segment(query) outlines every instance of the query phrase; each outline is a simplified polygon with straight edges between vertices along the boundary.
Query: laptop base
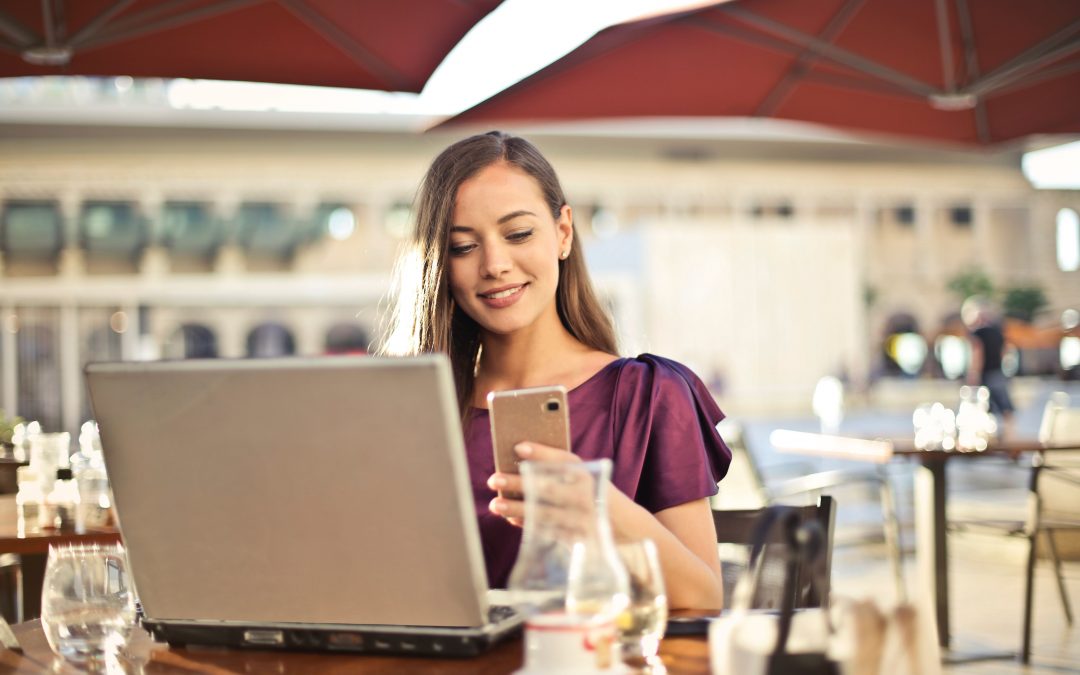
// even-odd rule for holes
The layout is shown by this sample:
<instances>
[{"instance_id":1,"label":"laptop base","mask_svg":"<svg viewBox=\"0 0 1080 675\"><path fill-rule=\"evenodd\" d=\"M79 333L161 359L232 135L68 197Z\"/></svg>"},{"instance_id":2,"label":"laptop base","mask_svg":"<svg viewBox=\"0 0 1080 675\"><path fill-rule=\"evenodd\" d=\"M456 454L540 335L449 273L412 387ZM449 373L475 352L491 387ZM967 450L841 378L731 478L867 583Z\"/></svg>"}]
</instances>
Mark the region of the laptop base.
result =
<instances>
[{"instance_id":1,"label":"laptop base","mask_svg":"<svg viewBox=\"0 0 1080 675\"><path fill-rule=\"evenodd\" d=\"M480 655L505 640L520 634L523 624L518 622L495 631L491 628L461 629L432 627L429 633L412 626L408 633L392 626L366 626L362 628L351 626L316 626L308 625L250 626L231 624L198 625L144 621L142 626L151 632L155 640L168 643L170 647L181 648L191 645L249 649L363 653L436 657L468 657Z\"/></svg>"}]
</instances>

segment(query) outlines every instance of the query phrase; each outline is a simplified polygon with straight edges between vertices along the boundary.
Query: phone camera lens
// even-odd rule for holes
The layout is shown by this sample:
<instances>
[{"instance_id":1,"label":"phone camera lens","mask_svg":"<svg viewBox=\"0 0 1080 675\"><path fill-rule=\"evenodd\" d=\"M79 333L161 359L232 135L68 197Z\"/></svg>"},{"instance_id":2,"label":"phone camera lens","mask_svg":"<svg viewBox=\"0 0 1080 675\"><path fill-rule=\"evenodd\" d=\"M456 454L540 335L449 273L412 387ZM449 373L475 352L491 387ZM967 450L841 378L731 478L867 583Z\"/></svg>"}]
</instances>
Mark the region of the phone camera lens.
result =
<instances>
[{"instance_id":1,"label":"phone camera lens","mask_svg":"<svg viewBox=\"0 0 1080 675\"><path fill-rule=\"evenodd\" d=\"M547 411L552 412L557 412L560 408L560 404L558 400L552 400L548 401L545 406Z\"/></svg>"}]
</instances>

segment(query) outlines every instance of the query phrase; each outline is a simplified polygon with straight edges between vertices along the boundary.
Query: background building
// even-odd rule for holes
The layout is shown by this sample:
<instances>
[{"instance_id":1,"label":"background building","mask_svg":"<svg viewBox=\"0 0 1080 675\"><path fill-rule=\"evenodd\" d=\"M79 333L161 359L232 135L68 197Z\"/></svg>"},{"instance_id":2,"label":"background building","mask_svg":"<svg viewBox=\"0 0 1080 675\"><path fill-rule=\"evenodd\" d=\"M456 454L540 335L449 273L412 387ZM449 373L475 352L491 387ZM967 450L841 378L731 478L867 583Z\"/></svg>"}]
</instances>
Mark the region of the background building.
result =
<instances>
[{"instance_id":1,"label":"background building","mask_svg":"<svg viewBox=\"0 0 1080 675\"><path fill-rule=\"evenodd\" d=\"M1035 191L1022 175L1018 151L964 153L827 141L740 139L695 132L661 137L631 130L619 135L569 129L530 134L559 169L598 286L616 318L624 353L654 351L686 361L708 380L726 409L743 414L808 410L813 386L823 374L844 377L854 390L887 400L899 379L961 376L941 360L964 360L963 342L939 342L962 299L947 286L957 275L978 270L998 287L1037 286L1048 302L1034 320L1056 330L1066 309L1080 309L1080 286L1074 230L1080 191ZM90 360L211 356L234 357L364 351L380 334L394 262L409 227L409 204L429 159L462 133L417 133L414 121L310 115L280 116L271 124L254 114L95 115L104 104L94 98L85 108L50 117L16 105L0 118L0 407L41 421L47 429L74 429L90 415L80 369ZM1020 354L1019 374L1060 376L1074 347L1054 341Z\"/></svg>"}]
</instances>

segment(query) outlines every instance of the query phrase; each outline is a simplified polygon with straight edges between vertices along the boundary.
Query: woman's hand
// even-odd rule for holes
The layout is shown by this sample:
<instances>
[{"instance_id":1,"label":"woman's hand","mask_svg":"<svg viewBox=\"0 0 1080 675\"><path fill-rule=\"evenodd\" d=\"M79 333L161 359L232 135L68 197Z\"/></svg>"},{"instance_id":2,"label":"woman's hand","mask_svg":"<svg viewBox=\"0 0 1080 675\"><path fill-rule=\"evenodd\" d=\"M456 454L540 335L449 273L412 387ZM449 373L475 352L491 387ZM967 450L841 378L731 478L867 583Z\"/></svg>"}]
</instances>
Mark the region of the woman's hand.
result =
<instances>
[{"instance_id":1,"label":"woman's hand","mask_svg":"<svg viewBox=\"0 0 1080 675\"><path fill-rule=\"evenodd\" d=\"M514 451L522 460L546 462L581 462L579 457L567 451L537 443L523 442L514 446ZM489 503L489 511L503 517L512 524L519 527L523 526L524 518L524 500L498 496ZM524 494L522 477L517 474L496 472L487 481L488 488L504 493Z\"/></svg>"},{"instance_id":2,"label":"woman's hand","mask_svg":"<svg viewBox=\"0 0 1080 675\"><path fill-rule=\"evenodd\" d=\"M723 607L723 588L711 510L707 499L699 499L662 510L653 515L618 489L609 489L608 514L616 540L652 539L658 548L671 607L695 609L719 609ZM581 495L578 489L562 495L556 493L537 500L546 523L559 523L562 516L566 516L565 526L576 527L580 517L571 512L581 508L570 495ZM580 458L567 451L531 442L517 444L513 449L522 460L549 462L582 462ZM524 522L524 501L497 496L489 505L489 510L520 528ZM518 474L495 473L486 482L492 490L523 494L523 481Z\"/></svg>"}]
</instances>

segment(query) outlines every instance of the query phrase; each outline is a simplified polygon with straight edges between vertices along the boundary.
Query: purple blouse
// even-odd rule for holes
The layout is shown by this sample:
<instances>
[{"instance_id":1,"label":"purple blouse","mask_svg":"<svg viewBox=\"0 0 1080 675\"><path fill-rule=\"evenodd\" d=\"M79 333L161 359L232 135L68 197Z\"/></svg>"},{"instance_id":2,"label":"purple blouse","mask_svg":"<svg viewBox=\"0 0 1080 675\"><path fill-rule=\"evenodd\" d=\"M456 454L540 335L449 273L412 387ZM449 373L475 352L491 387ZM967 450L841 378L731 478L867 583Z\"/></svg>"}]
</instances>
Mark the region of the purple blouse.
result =
<instances>
[{"instance_id":1,"label":"purple blouse","mask_svg":"<svg viewBox=\"0 0 1080 675\"><path fill-rule=\"evenodd\" d=\"M718 481L726 474L732 456L715 427L724 416L703 382L681 363L645 353L636 358L622 358L614 361L568 393L572 452L587 460L607 458L613 461L612 484L652 513L716 494ZM485 482L495 472L488 410L472 408L464 430L474 500L490 586L504 588L518 552L522 531L489 511L488 504L496 495Z\"/></svg>"}]
</instances>

